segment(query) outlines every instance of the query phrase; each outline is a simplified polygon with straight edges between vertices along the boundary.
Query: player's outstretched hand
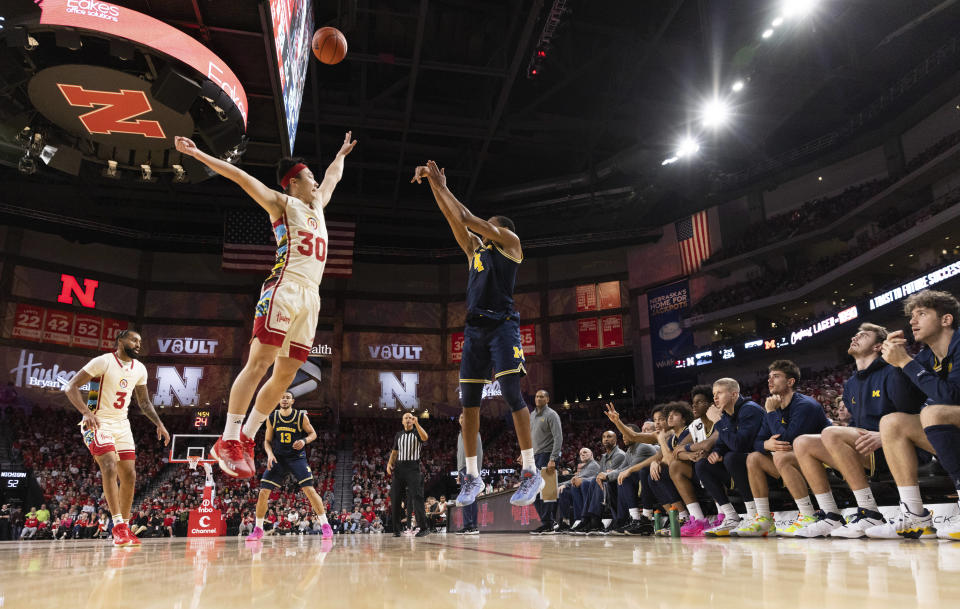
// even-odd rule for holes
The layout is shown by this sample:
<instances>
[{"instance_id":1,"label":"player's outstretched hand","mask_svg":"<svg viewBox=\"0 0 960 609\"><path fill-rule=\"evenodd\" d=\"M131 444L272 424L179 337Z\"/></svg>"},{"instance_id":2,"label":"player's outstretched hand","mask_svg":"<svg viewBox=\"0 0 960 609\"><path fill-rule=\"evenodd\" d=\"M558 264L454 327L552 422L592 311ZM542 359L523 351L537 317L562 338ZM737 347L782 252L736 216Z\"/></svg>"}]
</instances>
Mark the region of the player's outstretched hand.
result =
<instances>
[{"instance_id":1,"label":"player's outstretched hand","mask_svg":"<svg viewBox=\"0 0 960 609\"><path fill-rule=\"evenodd\" d=\"M300 439L293 443L292 448L295 450L299 450L303 449L306 444L304 440Z\"/></svg>"},{"instance_id":2,"label":"player's outstretched hand","mask_svg":"<svg viewBox=\"0 0 960 609\"><path fill-rule=\"evenodd\" d=\"M169 432L162 423L157 426L157 439L162 440L165 446L169 445L171 438Z\"/></svg>"},{"instance_id":3,"label":"player's outstretched hand","mask_svg":"<svg viewBox=\"0 0 960 609\"><path fill-rule=\"evenodd\" d=\"M82 429L90 429L96 431L99 427L99 421L94 412L89 412L83 414L83 420Z\"/></svg>"},{"instance_id":4,"label":"player's outstretched hand","mask_svg":"<svg viewBox=\"0 0 960 609\"><path fill-rule=\"evenodd\" d=\"M620 415L616 410L613 402L606 403L606 409L604 413L608 418L611 421L615 423L620 420Z\"/></svg>"},{"instance_id":5,"label":"player's outstretched hand","mask_svg":"<svg viewBox=\"0 0 960 609\"><path fill-rule=\"evenodd\" d=\"M186 137L180 136L175 136L175 149L182 153L193 157L198 152L198 148L192 140Z\"/></svg>"},{"instance_id":6,"label":"player's outstretched hand","mask_svg":"<svg viewBox=\"0 0 960 609\"><path fill-rule=\"evenodd\" d=\"M347 156L351 152L358 142L357 140L352 140L352 131L348 131L345 135L344 141L338 153L339 156Z\"/></svg>"}]
</instances>

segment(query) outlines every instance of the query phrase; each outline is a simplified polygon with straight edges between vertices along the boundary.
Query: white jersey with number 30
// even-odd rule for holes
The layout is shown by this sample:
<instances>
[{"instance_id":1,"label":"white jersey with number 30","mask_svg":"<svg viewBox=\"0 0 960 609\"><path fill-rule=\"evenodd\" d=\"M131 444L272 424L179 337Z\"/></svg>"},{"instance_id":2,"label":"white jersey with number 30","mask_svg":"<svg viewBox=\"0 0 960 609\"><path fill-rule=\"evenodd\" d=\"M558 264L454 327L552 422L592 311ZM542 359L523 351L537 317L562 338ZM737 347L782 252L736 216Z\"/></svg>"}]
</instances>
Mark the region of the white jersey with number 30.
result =
<instances>
[{"instance_id":1,"label":"white jersey with number 30","mask_svg":"<svg viewBox=\"0 0 960 609\"><path fill-rule=\"evenodd\" d=\"M129 406L136 386L146 385L148 375L145 366L139 361L134 359L124 364L114 353L107 353L92 359L82 369L93 377L87 403L88 407L96 413L98 418L115 420L120 419L127 419Z\"/></svg>"},{"instance_id":2,"label":"white jersey with number 30","mask_svg":"<svg viewBox=\"0 0 960 609\"><path fill-rule=\"evenodd\" d=\"M328 235L322 207L314 208L295 197L286 196L286 205L283 217L274 224L274 229L280 250L286 245L285 259L282 250L278 252L278 263L283 265L274 271L279 271L279 280L286 278L310 287L319 285L322 277L328 252Z\"/></svg>"}]
</instances>

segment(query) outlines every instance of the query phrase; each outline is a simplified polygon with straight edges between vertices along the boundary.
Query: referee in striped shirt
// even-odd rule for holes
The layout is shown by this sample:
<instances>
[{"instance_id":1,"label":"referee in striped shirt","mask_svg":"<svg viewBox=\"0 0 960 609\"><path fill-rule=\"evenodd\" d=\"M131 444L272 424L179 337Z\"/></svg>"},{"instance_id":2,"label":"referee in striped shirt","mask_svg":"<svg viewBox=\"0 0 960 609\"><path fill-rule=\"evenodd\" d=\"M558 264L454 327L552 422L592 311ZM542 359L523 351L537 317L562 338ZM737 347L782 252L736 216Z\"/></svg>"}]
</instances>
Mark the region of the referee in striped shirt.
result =
<instances>
[{"instance_id":1,"label":"referee in striped shirt","mask_svg":"<svg viewBox=\"0 0 960 609\"><path fill-rule=\"evenodd\" d=\"M396 470L391 487L391 498L394 533L395 538L400 536L400 524L402 515L401 500L405 499L408 513L411 507L416 518L417 526L421 528L415 537L423 537L429 535L429 528L425 514L423 482L419 461L422 444L428 440L428 435L412 413L405 413L402 418L403 431L396 433L387 468L387 475L392 476Z\"/></svg>"}]
</instances>

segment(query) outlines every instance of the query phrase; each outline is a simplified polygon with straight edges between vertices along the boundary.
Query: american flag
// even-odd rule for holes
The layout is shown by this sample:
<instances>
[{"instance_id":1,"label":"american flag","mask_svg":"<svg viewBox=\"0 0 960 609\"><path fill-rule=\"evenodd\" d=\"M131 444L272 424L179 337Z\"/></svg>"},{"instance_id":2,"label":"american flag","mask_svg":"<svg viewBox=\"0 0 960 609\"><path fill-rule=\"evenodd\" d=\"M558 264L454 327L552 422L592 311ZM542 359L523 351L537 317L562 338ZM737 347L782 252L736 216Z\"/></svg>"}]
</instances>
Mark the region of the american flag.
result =
<instances>
[{"instance_id":1,"label":"american flag","mask_svg":"<svg viewBox=\"0 0 960 609\"><path fill-rule=\"evenodd\" d=\"M222 269L229 270L268 273L273 266L276 254L276 242L268 216L263 212L255 210L229 210L225 219L222 258ZM344 221L332 221L328 219L326 223L328 234L328 250L324 276L348 277L352 275L352 260L356 226L354 222Z\"/></svg>"},{"instance_id":2,"label":"american flag","mask_svg":"<svg viewBox=\"0 0 960 609\"><path fill-rule=\"evenodd\" d=\"M687 218L677 221L675 226L683 274L689 275L700 269L703 260L709 257L711 253L711 248L707 212L701 211Z\"/></svg>"}]
</instances>

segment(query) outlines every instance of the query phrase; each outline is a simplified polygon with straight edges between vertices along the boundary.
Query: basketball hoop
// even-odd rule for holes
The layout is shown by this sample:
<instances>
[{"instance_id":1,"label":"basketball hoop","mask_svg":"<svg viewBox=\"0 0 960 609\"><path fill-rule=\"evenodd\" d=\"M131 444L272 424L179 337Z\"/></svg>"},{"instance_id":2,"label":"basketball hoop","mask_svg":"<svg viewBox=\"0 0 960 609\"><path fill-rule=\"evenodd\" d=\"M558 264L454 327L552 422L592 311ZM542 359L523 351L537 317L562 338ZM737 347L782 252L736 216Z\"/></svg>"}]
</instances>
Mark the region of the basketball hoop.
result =
<instances>
[{"instance_id":1,"label":"basketball hoop","mask_svg":"<svg viewBox=\"0 0 960 609\"><path fill-rule=\"evenodd\" d=\"M188 465L191 470L196 470L198 465L200 462L200 455L187 455L186 460L187 458Z\"/></svg>"}]
</instances>

